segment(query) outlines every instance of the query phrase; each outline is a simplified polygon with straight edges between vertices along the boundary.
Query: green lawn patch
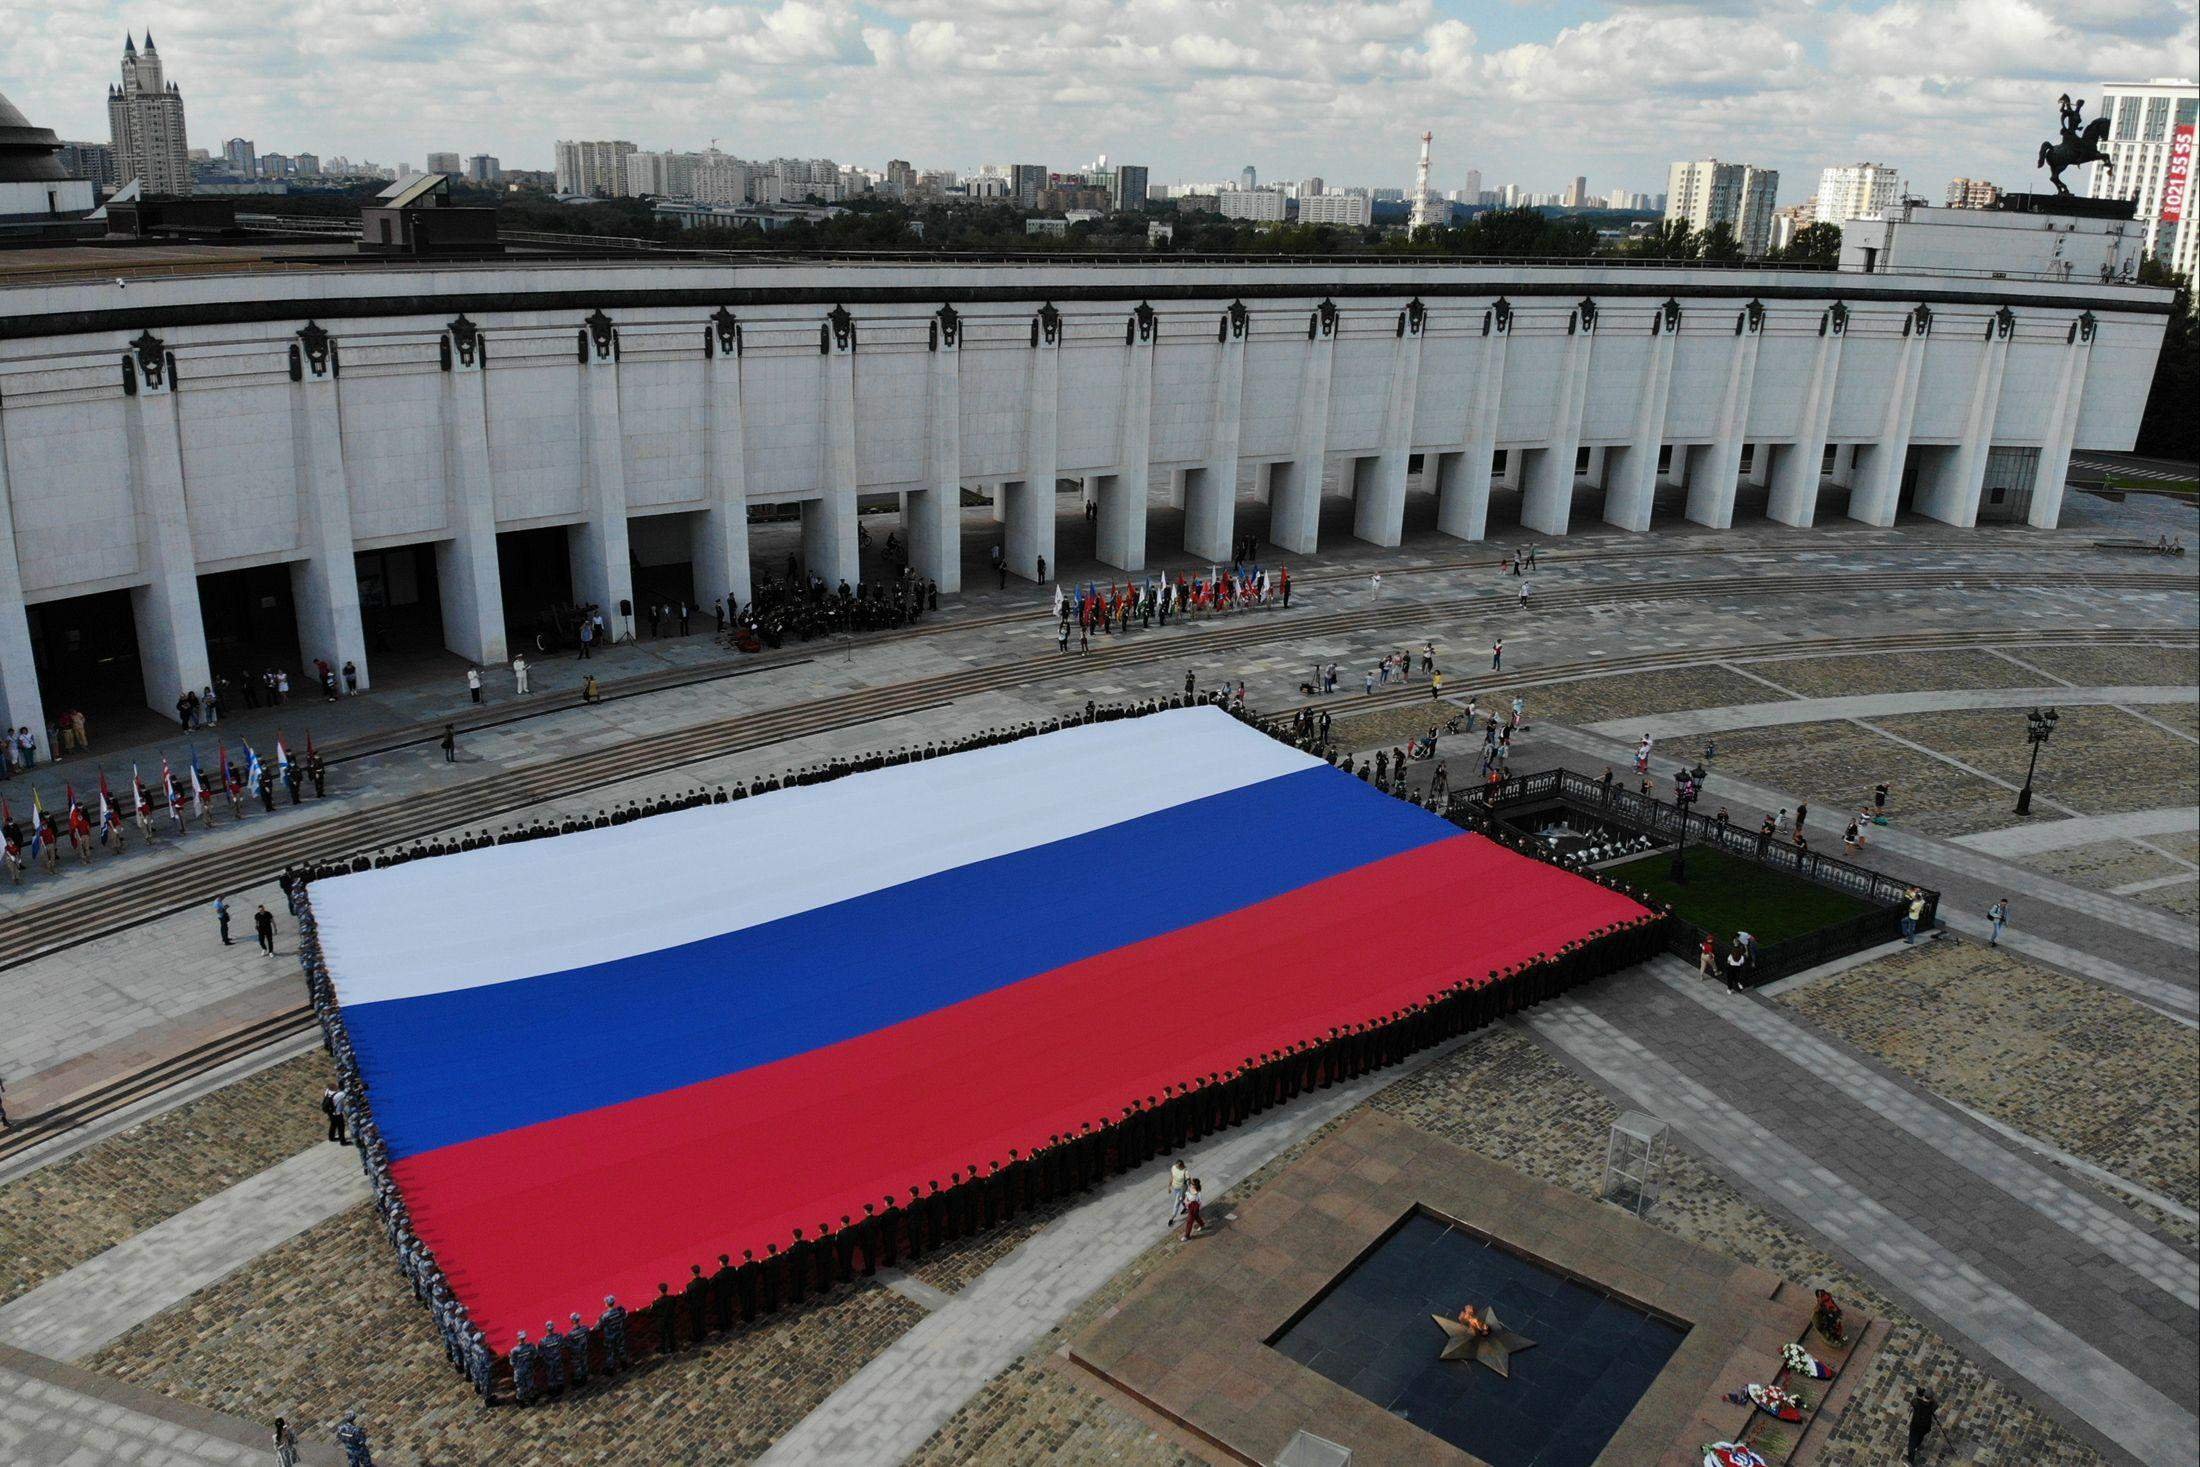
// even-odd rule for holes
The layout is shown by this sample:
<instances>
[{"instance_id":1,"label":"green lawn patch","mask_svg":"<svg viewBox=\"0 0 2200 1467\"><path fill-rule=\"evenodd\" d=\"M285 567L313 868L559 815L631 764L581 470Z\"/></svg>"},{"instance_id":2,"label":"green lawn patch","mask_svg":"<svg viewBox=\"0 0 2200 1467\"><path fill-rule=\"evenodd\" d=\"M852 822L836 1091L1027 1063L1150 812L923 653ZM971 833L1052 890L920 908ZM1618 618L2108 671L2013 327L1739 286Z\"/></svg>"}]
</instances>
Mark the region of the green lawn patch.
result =
<instances>
[{"instance_id":1,"label":"green lawn patch","mask_svg":"<svg viewBox=\"0 0 2200 1467\"><path fill-rule=\"evenodd\" d=\"M1873 908L1860 899L1720 851L1692 847L1686 852L1687 883L1675 883L1670 875L1671 853L1661 853L1606 869L1607 873L1672 906L1679 917L1726 939L1739 929L1751 932L1763 947L1863 915Z\"/></svg>"}]
</instances>

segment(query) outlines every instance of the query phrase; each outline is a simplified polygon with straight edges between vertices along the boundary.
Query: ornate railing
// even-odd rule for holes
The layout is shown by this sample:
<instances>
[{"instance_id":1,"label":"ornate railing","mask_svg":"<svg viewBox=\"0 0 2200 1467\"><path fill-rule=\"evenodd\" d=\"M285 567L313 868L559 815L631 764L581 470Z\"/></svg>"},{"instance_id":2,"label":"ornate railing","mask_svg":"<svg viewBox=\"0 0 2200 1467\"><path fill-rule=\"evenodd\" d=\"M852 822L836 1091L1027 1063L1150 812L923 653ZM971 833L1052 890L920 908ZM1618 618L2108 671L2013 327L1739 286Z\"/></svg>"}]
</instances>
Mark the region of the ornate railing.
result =
<instances>
[{"instance_id":1,"label":"ornate railing","mask_svg":"<svg viewBox=\"0 0 2200 1467\"><path fill-rule=\"evenodd\" d=\"M1555 802L1617 825L1673 842L1712 849L1857 898L1871 908L1862 914L1774 944L1761 945L1748 981L1759 985L1894 938L1913 892L1925 900L1920 930L1930 930L1936 918L1939 892L1803 848L1757 830L1733 825L1570 770L1555 768L1453 793L1447 811L1453 820L1471 824L1493 823L1509 811ZM1693 962L1708 931L1675 913L1669 928L1669 950Z\"/></svg>"}]
</instances>

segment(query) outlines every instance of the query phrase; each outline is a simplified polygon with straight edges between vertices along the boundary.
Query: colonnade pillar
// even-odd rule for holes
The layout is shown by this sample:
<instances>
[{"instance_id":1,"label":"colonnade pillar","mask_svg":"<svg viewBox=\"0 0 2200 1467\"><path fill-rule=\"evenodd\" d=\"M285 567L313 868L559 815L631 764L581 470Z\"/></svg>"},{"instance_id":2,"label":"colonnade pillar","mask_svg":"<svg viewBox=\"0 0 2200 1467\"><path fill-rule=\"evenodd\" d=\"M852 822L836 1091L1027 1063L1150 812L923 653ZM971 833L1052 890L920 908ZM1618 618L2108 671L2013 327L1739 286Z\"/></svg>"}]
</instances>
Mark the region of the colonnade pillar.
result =
<instances>
[{"instance_id":1,"label":"colonnade pillar","mask_svg":"<svg viewBox=\"0 0 2200 1467\"><path fill-rule=\"evenodd\" d=\"M333 669L352 663L361 688L371 685L371 668L364 637L352 536L352 513L342 445L338 375L340 368L336 341L310 321L291 348L293 445L301 487L301 541L309 554L290 568L303 657L326 659Z\"/></svg>"},{"instance_id":2,"label":"colonnade pillar","mask_svg":"<svg viewBox=\"0 0 2200 1467\"><path fill-rule=\"evenodd\" d=\"M802 502L802 557L809 572L823 580L829 591L845 580L852 588L860 579L857 522L854 362L857 340L856 322L845 308L837 305L820 328L820 400L823 405L823 478L821 498Z\"/></svg>"},{"instance_id":3,"label":"colonnade pillar","mask_svg":"<svg viewBox=\"0 0 2200 1467\"><path fill-rule=\"evenodd\" d=\"M435 545L445 644L450 651L482 665L506 661L509 648L503 610L495 518L495 495L487 429L485 366L489 343L473 322L461 315L445 327L439 346L443 365L441 412L448 497L446 516L451 535Z\"/></svg>"},{"instance_id":4,"label":"colonnade pillar","mask_svg":"<svg viewBox=\"0 0 2200 1467\"><path fill-rule=\"evenodd\" d=\"M1773 467L1767 517L1776 522L1805 529L1814 523L1827 438L1833 409L1848 315L1845 305L1838 303L1822 315L1819 340L1795 442L1781 451Z\"/></svg>"},{"instance_id":5,"label":"colonnade pillar","mask_svg":"<svg viewBox=\"0 0 2200 1467\"><path fill-rule=\"evenodd\" d=\"M950 304L936 312L930 330L925 487L904 496L904 523L912 570L934 581L943 593L959 592L961 569L961 473L959 351L962 321Z\"/></svg>"},{"instance_id":6,"label":"colonnade pillar","mask_svg":"<svg viewBox=\"0 0 2200 1467\"><path fill-rule=\"evenodd\" d=\"M1753 299L1737 314L1734 344L1717 420L1717 436L1708 451L1691 464L1685 513L1688 520L1717 530L1731 527L1764 314L1762 303Z\"/></svg>"},{"instance_id":7,"label":"colonnade pillar","mask_svg":"<svg viewBox=\"0 0 2200 1467\"><path fill-rule=\"evenodd\" d=\"M1246 340L1250 315L1242 301L1234 301L1218 320L1217 368L1205 462L1187 471L1184 480L1184 547L1191 555L1219 563L1229 562L1233 548Z\"/></svg>"},{"instance_id":8,"label":"colonnade pillar","mask_svg":"<svg viewBox=\"0 0 2200 1467\"><path fill-rule=\"evenodd\" d=\"M0 714L6 719L0 735L28 727L43 758L52 756L46 736L46 723L22 582L10 498L5 403L0 401Z\"/></svg>"},{"instance_id":9,"label":"colonnade pillar","mask_svg":"<svg viewBox=\"0 0 2200 1467\"><path fill-rule=\"evenodd\" d=\"M1893 526L1896 518L1920 380L1932 324L1931 309L1920 303L1905 318L1903 343L1883 413L1879 438L1856 446L1847 517L1879 527Z\"/></svg>"},{"instance_id":10,"label":"colonnade pillar","mask_svg":"<svg viewBox=\"0 0 2200 1467\"><path fill-rule=\"evenodd\" d=\"M198 590L196 564L185 493L179 424L174 393L175 358L149 330L134 342L123 360L128 399L130 474L146 583L131 590L147 706L172 716L174 699L185 690L196 691L212 682Z\"/></svg>"},{"instance_id":11,"label":"colonnade pillar","mask_svg":"<svg viewBox=\"0 0 2200 1467\"><path fill-rule=\"evenodd\" d=\"M2064 497L2078 411L2083 398L2098 321L2087 311L2070 323L2065 355L2058 372L2058 383L2038 463L2027 520L2035 528L2051 529L2057 527Z\"/></svg>"},{"instance_id":12,"label":"colonnade pillar","mask_svg":"<svg viewBox=\"0 0 2200 1467\"><path fill-rule=\"evenodd\" d=\"M723 596L729 614L752 597L745 453L745 409L742 379L742 335L739 321L722 306L705 329L706 377L706 480L710 503L696 518L693 551L696 600L708 604Z\"/></svg>"},{"instance_id":13,"label":"colonnade pillar","mask_svg":"<svg viewBox=\"0 0 2200 1467\"><path fill-rule=\"evenodd\" d=\"M1398 313L1394 351L1388 379L1381 449L1365 474L1355 474L1354 538L1383 547L1397 546L1402 540L1405 493L1410 464L1413 421L1416 404L1426 309L1417 297Z\"/></svg>"},{"instance_id":14,"label":"colonnade pillar","mask_svg":"<svg viewBox=\"0 0 2200 1467\"><path fill-rule=\"evenodd\" d=\"M1976 525L2009 344L2015 326L2015 314L2004 305L1987 324L1985 349L1976 369L1960 442L1952 450L1933 456L1919 480L1916 507L1920 514L1964 529Z\"/></svg>"},{"instance_id":15,"label":"colonnade pillar","mask_svg":"<svg viewBox=\"0 0 2200 1467\"><path fill-rule=\"evenodd\" d=\"M1127 318L1120 447L1117 473L1103 476L1098 491L1097 558L1124 571L1144 570L1150 465L1153 358L1158 319L1150 304L1142 302Z\"/></svg>"},{"instance_id":16,"label":"colonnade pillar","mask_svg":"<svg viewBox=\"0 0 2200 1467\"><path fill-rule=\"evenodd\" d=\"M1682 313L1677 300L1670 298L1653 314L1653 351L1642 380L1629 445L1612 449L1606 457L1604 521L1635 533L1649 530L1652 522L1659 460L1669 399L1672 364Z\"/></svg>"},{"instance_id":17,"label":"colonnade pillar","mask_svg":"<svg viewBox=\"0 0 2200 1467\"><path fill-rule=\"evenodd\" d=\"M1513 315L1509 302L1501 297L1484 313L1481 360L1469 396L1464 449L1451 473L1439 475L1438 530L1469 542L1485 539L1499 412L1502 400L1507 351Z\"/></svg>"},{"instance_id":18,"label":"colonnade pillar","mask_svg":"<svg viewBox=\"0 0 2200 1467\"><path fill-rule=\"evenodd\" d=\"M583 520L570 531L569 548L575 597L580 603L597 603L614 640L632 636L632 617L620 614L621 603L631 604L633 594L629 545L617 329L600 309L580 327L580 422Z\"/></svg>"},{"instance_id":19,"label":"colonnade pillar","mask_svg":"<svg viewBox=\"0 0 2200 1467\"><path fill-rule=\"evenodd\" d=\"M1302 358L1293 458L1269 466L1269 540L1282 550L1309 556L1318 549L1321 493L1325 472L1338 311L1333 301L1325 298L1311 311L1308 320L1308 346Z\"/></svg>"},{"instance_id":20,"label":"colonnade pillar","mask_svg":"<svg viewBox=\"0 0 2200 1467\"><path fill-rule=\"evenodd\" d=\"M1010 574L1029 580L1045 582L1056 577L1055 538L1058 476L1060 315L1051 303L1044 305L1032 323L1031 358L1023 452L1024 479L1010 482L996 495L996 503L1005 501L1004 559Z\"/></svg>"},{"instance_id":21,"label":"colonnade pillar","mask_svg":"<svg viewBox=\"0 0 2200 1467\"><path fill-rule=\"evenodd\" d=\"M1522 525L1550 536L1567 534L1575 485L1575 464L1578 450L1597 315L1594 300L1586 298L1571 310L1566 356L1553 402L1553 415L1547 447L1530 451L1523 472Z\"/></svg>"}]
</instances>

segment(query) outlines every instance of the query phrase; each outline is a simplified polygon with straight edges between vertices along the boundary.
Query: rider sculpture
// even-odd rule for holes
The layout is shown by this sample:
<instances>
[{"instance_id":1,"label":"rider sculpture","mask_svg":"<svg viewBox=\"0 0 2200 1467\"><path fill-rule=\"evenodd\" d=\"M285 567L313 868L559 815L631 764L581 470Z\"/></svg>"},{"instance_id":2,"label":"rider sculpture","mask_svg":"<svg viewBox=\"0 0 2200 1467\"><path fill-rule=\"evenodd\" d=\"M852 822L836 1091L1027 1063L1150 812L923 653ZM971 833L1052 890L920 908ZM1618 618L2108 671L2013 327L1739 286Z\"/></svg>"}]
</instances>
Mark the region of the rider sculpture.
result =
<instances>
[{"instance_id":1,"label":"rider sculpture","mask_svg":"<svg viewBox=\"0 0 2200 1467\"><path fill-rule=\"evenodd\" d=\"M2044 141L2040 146L2035 167L2048 167L2053 184L2059 195L2067 197L2072 193L2062 177L2064 169L2090 162L2098 162L2113 173L2113 160L2100 148L2108 133L2110 124L2108 117L2096 117L2090 124L2083 121L2084 99L2073 100L2068 94L2062 94L2058 102L2061 119L2060 141Z\"/></svg>"}]
</instances>

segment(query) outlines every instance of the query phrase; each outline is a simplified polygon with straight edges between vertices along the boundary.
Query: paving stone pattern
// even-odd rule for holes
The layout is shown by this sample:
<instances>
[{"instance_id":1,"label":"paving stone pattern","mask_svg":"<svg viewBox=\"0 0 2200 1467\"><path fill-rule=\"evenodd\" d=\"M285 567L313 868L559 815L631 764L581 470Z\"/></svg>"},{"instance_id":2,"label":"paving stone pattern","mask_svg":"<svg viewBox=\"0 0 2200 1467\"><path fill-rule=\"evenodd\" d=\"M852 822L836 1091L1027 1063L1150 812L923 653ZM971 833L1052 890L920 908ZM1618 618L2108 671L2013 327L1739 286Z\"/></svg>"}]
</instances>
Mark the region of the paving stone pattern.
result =
<instances>
[{"instance_id":1,"label":"paving stone pattern","mask_svg":"<svg viewBox=\"0 0 2200 1467\"><path fill-rule=\"evenodd\" d=\"M444 1359L439 1341L395 1266L369 1206L361 1205L302 1235L122 1337L85 1362L88 1366L198 1404L256 1419L287 1415L324 1434L352 1407L395 1460L458 1464L716 1463L752 1458L921 1316L919 1307L877 1284L846 1289L696 1350L646 1360L637 1378L593 1386L553 1403L523 1410L508 1405L485 1411Z\"/></svg>"},{"instance_id":2,"label":"paving stone pattern","mask_svg":"<svg viewBox=\"0 0 2200 1467\"><path fill-rule=\"evenodd\" d=\"M1803 697L1831 697L1928 689L2002 688L2038 685L2046 680L1984 650L1935 652L1894 652L1743 663L1747 670ZM1684 706L1674 701L1668 707Z\"/></svg>"},{"instance_id":3,"label":"paving stone pattern","mask_svg":"<svg viewBox=\"0 0 2200 1467\"><path fill-rule=\"evenodd\" d=\"M318 1098L332 1071L317 1049L168 1112L0 1188L0 1302L12 1299L73 1266L323 1140L325 1131Z\"/></svg>"},{"instance_id":4,"label":"paving stone pattern","mask_svg":"<svg viewBox=\"0 0 2200 1467\"><path fill-rule=\"evenodd\" d=\"M2053 739L2041 750L2035 800L2042 796L2088 815L2194 805L2200 798L2200 758L2192 745L2115 707L2063 707ZM2023 715L2012 711L1967 710L1872 719L1877 727L1952 757L2016 786L2022 784L2028 761ZM2005 811L1998 824L2014 824L2018 818Z\"/></svg>"},{"instance_id":5,"label":"paving stone pattern","mask_svg":"<svg viewBox=\"0 0 2200 1467\"><path fill-rule=\"evenodd\" d=\"M1704 807L1715 810L1720 797L1719 775L1731 775L1777 788L1808 789L1815 794L1813 822L1822 842L1837 847L1847 813L1870 804L1875 783L1890 783L1889 814L1898 825L1932 835L1953 835L2013 823L2013 797L1999 786L1844 720L1733 732L1719 736Z\"/></svg>"},{"instance_id":6,"label":"paving stone pattern","mask_svg":"<svg viewBox=\"0 0 2200 1467\"><path fill-rule=\"evenodd\" d=\"M1700 665L1649 673L1620 674L1518 690L1525 701L1528 720L1551 719L1572 723L1588 723L1683 708L1716 707L1780 701L1782 694L1758 681L1716 665ZM1507 706L1516 689L1504 688L1484 696L1484 705Z\"/></svg>"},{"instance_id":7,"label":"paving stone pattern","mask_svg":"<svg viewBox=\"0 0 2200 1467\"><path fill-rule=\"evenodd\" d=\"M2111 891L2121 885L2190 871L2190 865L2182 864L2147 846L2128 839L2095 842L2054 851L2026 853L2012 858L2026 867L2096 890Z\"/></svg>"},{"instance_id":8,"label":"paving stone pattern","mask_svg":"<svg viewBox=\"0 0 2200 1467\"><path fill-rule=\"evenodd\" d=\"M2131 684L2200 685L2200 656L2188 650L2127 646L2025 648L2012 653L2018 660L2076 685L2115 685Z\"/></svg>"},{"instance_id":9,"label":"paving stone pattern","mask_svg":"<svg viewBox=\"0 0 2200 1467\"><path fill-rule=\"evenodd\" d=\"M2061 974L2006 951L1967 941L1942 941L1904 950L1781 995L1777 1004L1947 1097L2193 1208L2200 1206L2200 1032L2163 1022L2158 1014L2108 989Z\"/></svg>"}]
</instances>

